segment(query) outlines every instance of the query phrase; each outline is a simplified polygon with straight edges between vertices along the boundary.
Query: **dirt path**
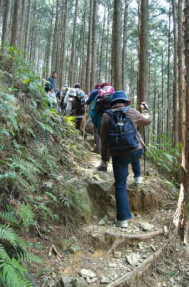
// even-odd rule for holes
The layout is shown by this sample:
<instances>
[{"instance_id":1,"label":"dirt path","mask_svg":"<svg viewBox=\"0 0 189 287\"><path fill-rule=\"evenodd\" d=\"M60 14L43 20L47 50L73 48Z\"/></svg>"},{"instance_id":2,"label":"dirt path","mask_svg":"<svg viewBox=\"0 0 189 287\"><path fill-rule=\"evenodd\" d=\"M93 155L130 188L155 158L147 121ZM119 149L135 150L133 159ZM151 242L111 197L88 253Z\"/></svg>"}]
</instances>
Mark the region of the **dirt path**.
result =
<instances>
[{"instance_id":1,"label":"dirt path","mask_svg":"<svg viewBox=\"0 0 189 287\"><path fill-rule=\"evenodd\" d=\"M170 275L164 281L164 277L158 275L158 273L153 273L144 280L143 271L146 267L150 270L150 266L154 266L155 258L161 256L161 249L163 249L168 239L167 233L171 226L172 218L176 204L175 190L172 184L160 176L154 168L149 165L147 168L149 176L145 177L144 185L137 186L132 183L132 174L129 179L129 190L134 217L129 223L129 227L125 230L115 226L115 205L113 187L113 178L111 166L108 169L108 173L97 172L96 169L100 161L100 157L92 153L86 168L81 171L84 180L92 181L89 186L89 193L92 193L91 200L95 201L97 208L101 209L105 209L105 216L94 215L92 223L79 226L74 234L67 239L67 247L64 241L64 247L61 251L57 240L49 257L49 263L56 265L56 278L59 277L58 283L50 285L40 285L43 286L76 286L74 287L85 286L144 286L163 287L182 286L175 279L175 271L168 271ZM100 199L108 199L107 202L112 202L112 206L101 205L99 201L99 192L101 192ZM61 229L59 225L55 229L61 238ZM166 269L171 270L169 265ZM103 188L107 185L107 190ZM177 285L172 285L175 281Z\"/></svg>"}]
</instances>

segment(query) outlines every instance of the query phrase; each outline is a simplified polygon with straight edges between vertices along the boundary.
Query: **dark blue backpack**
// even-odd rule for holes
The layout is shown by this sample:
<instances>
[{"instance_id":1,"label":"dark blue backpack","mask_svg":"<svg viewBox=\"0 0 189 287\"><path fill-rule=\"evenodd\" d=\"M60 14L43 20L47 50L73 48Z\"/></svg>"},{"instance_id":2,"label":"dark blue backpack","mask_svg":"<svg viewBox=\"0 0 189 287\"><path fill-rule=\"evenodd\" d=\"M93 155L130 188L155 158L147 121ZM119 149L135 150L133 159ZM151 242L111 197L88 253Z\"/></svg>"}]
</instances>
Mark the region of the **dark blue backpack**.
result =
<instances>
[{"instance_id":1,"label":"dark blue backpack","mask_svg":"<svg viewBox=\"0 0 189 287\"><path fill-rule=\"evenodd\" d=\"M110 125L108 133L108 144L111 152L127 151L131 151L137 149L139 145L139 141L137 135L137 130L132 120L128 117L126 113L129 109L130 108L123 108L125 109L113 110L109 110L105 112L110 116L111 120L110 121Z\"/></svg>"}]
</instances>

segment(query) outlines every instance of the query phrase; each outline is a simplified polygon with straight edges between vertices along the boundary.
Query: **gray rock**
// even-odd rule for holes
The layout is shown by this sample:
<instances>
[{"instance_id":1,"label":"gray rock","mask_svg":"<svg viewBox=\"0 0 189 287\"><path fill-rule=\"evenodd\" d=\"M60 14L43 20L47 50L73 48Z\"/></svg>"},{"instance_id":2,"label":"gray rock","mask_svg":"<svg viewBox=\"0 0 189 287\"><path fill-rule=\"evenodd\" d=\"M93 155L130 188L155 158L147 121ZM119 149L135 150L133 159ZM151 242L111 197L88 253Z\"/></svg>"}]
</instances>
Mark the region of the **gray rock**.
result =
<instances>
[{"instance_id":1,"label":"gray rock","mask_svg":"<svg viewBox=\"0 0 189 287\"><path fill-rule=\"evenodd\" d=\"M119 251L114 251L114 257L118 259L122 257L122 253Z\"/></svg>"},{"instance_id":2,"label":"gray rock","mask_svg":"<svg viewBox=\"0 0 189 287\"><path fill-rule=\"evenodd\" d=\"M84 279L82 278L76 278L73 280L72 287L87 287L88 285Z\"/></svg>"},{"instance_id":3,"label":"gray rock","mask_svg":"<svg viewBox=\"0 0 189 287\"><path fill-rule=\"evenodd\" d=\"M80 274L83 278L90 279L96 278L96 276L95 272L91 271L93 270L87 269L81 269Z\"/></svg>"},{"instance_id":4,"label":"gray rock","mask_svg":"<svg viewBox=\"0 0 189 287\"><path fill-rule=\"evenodd\" d=\"M88 285L84 279L82 278L65 277L62 277L61 280L61 285L59 286L68 287L87 287Z\"/></svg>"},{"instance_id":5,"label":"gray rock","mask_svg":"<svg viewBox=\"0 0 189 287\"><path fill-rule=\"evenodd\" d=\"M70 251L68 252L72 252L70 253L74 254L81 250L80 246L76 245L71 245L68 250Z\"/></svg>"},{"instance_id":6,"label":"gray rock","mask_svg":"<svg viewBox=\"0 0 189 287\"><path fill-rule=\"evenodd\" d=\"M142 222L141 221L140 226L144 231L149 231L153 230L154 226L153 225L148 223L149 222Z\"/></svg>"},{"instance_id":7,"label":"gray rock","mask_svg":"<svg viewBox=\"0 0 189 287\"><path fill-rule=\"evenodd\" d=\"M116 268L117 267L117 263L113 262L109 262L108 266L111 268Z\"/></svg>"},{"instance_id":8,"label":"gray rock","mask_svg":"<svg viewBox=\"0 0 189 287\"><path fill-rule=\"evenodd\" d=\"M126 256L126 259L128 263L132 266L134 266L138 265L140 259L140 255L137 253L131 253L131 254Z\"/></svg>"},{"instance_id":9,"label":"gray rock","mask_svg":"<svg viewBox=\"0 0 189 287\"><path fill-rule=\"evenodd\" d=\"M102 284L106 284L110 283L111 280L107 277L103 276L102 276L100 280L101 285Z\"/></svg>"},{"instance_id":10,"label":"gray rock","mask_svg":"<svg viewBox=\"0 0 189 287\"><path fill-rule=\"evenodd\" d=\"M98 278L96 277L94 278L88 278L86 279L89 284L96 282Z\"/></svg>"},{"instance_id":11,"label":"gray rock","mask_svg":"<svg viewBox=\"0 0 189 287\"><path fill-rule=\"evenodd\" d=\"M61 282L63 287L72 287L73 285L72 284L74 279L72 278L74 277L70 277L66 276L68 277L63 277L61 278Z\"/></svg>"}]
</instances>

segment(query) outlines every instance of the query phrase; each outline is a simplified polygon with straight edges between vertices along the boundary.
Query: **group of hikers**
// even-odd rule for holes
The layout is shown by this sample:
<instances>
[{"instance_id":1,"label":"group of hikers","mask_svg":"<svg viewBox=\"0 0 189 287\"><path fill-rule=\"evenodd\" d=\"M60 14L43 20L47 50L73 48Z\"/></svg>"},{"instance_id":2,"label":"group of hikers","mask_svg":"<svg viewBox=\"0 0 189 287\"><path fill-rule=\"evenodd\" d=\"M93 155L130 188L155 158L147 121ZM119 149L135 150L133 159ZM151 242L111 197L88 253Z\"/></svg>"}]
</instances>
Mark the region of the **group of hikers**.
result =
<instances>
[{"instance_id":1,"label":"group of hikers","mask_svg":"<svg viewBox=\"0 0 189 287\"><path fill-rule=\"evenodd\" d=\"M57 74L55 71L47 81L49 87L45 89L48 93L49 103L57 105L60 112L67 116L72 115L76 117L76 128L80 129L83 116L86 110L88 111L89 119L93 122L95 142L101 155L101 162L97 170L106 172L108 167L108 163L111 157L115 182L115 189L117 213L117 219L116 226L123 228L127 228L128 224L128 220L132 218L131 208L129 202L127 183L129 163L131 164L134 175L135 184L141 184L143 180L141 173L140 159L144 152L144 143L138 129L143 126L149 125L151 121L146 102L140 102L140 112L131 107L131 102L126 92L122 90L115 90L111 83L105 83L97 84L87 97L85 93L81 88L79 84L75 84L73 88L69 88L66 84L59 92L56 87L56 82Z\"/></svg>"}]
</instances>

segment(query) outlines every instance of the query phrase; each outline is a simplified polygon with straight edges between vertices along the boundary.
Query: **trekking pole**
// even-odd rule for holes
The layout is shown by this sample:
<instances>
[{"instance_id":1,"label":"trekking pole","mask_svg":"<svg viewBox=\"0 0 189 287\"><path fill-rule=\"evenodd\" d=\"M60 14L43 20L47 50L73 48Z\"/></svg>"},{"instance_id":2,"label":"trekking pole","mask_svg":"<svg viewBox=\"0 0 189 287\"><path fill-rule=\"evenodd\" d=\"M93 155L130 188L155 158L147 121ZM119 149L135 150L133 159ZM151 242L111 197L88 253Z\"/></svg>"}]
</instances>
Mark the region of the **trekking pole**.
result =
<instances>
[{"instance_id":1,"label":"trekking pole","mask_svg":"<svg viewBox=\"0 0 189 287\"><path fill-rule=\"evenodd\" d=\"M87 119L87 111L85 107L85 111L83 119L83 140L85 140L86 127Z\"/></svg>"},{"instance_id":2,"label":"trekking pole","mask_svg":"<svg viewBox=\"0 0 189 287\"><path fill-rule=\"evenodd\" d=\"M144 163L144 177L146 174L146 140L145 129L143 129L143 133L144 143L144 157L143 155Z\"/></svg>"}]
</instances>

